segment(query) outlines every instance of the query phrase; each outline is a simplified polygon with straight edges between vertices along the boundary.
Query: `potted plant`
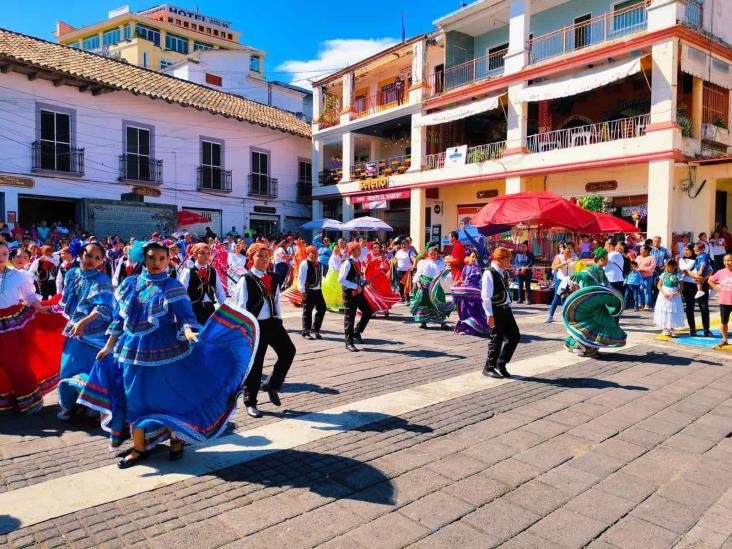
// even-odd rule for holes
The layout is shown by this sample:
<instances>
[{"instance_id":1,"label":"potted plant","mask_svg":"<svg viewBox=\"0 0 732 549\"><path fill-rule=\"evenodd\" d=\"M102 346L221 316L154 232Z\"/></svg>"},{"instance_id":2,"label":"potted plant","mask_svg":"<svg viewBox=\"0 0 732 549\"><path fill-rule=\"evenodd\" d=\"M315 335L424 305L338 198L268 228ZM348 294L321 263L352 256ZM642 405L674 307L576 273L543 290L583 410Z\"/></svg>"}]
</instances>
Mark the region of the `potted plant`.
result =
<instances>
[{"instance_id":1,"label":"potted plant","mask_svg":"<svg viewBox=\"0 0 732 549\"><path fill-rule=\"evenodd\" d=\"M706 123L702 124L702 140L727 146L730 144L730 138L728 126L722 115L719 115L715 118L713 123Z\"/></svg>"},{"instance_id":2,"label":"potted plant","mask_svg":"<svg viewBox=\"0 0 732 549\"><path fill-rule=\"evenodd\" d=\"M685 138L693 138L693 125L691 120L686 117L681 116L677 118L677 121L682 130L682 136Z\"/></svg>"}]
</instances>

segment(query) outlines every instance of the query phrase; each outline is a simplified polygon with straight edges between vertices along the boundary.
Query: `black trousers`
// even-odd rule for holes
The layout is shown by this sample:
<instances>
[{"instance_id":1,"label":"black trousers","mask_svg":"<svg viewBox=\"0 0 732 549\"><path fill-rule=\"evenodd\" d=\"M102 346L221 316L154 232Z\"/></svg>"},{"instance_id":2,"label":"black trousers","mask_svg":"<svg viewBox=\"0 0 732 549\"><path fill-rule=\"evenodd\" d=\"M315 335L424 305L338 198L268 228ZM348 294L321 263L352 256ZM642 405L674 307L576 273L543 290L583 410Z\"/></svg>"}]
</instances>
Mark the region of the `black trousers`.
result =
<instances>
[{"instance_id":1,"label":"black trousers","mask_svg":"<svg viewBox=\"0 0 732 549\"><path fill-rule=\"evenodd\" d=\"M343 291L344 307L344 323L345 341L346 345L353 343L354 333L362 334L365 329L373 313L371 307L363 293L353 295L352 290L348 289ZM357 310L361 311L362 315L358 325L354 327Z\"/></svg>"},{"instance_id":2,"label":"black trousers","mask_svg":"<svg viewBox=\"0 0 732 549\"><path fill-rule=\"evenodd\" d=\"M249 373L245 383L248 395L244 406L256 406L258 393L261 386L264 359L269 346L277 353L277 359L273 372L268 381L268 385L275 390L280 390L296 354L296 349L283 325L282 320L277 318L257 320L260 328L259 341L251 371Z\"/></svg>"},{"instance_id":3,"label":"black trousers","mask_svg":"<svg viewBox=\"0 0 732 549\"><path fill-rule=\"evenodd\" d=\"M308 332L312 329L315 333L320 331L326 311L326 304L321 289L312 289L307 291L303 304L302 319L302 328L303 332ZM313 324L312 314L314 307L316 312Z\"/></svg>"},{"instance_id":4,"label":"black trousers","mask_svg":"<svg viewBox=\"0 0 732 549\"><path fill-rule=\"evenodd\" d=\"M683 292L682 294L685 304L685 309L687 321L691 333L696 332L695 312L695 308L697 304L701 313L703 330L708 332L710 328L710 317L708 299L709 301L709 286L705 280L702 287L706 295L698 300L693 299L698 289L696 283L688 282L684 282Z\"/></svg>"},{"instance_id":5,"label":"black trousers","mask_svg":"<svg viewBox=\"0 0 732 549\"><path fill-rule=\"evenodd\" d=\"M215 309L214 303L210 302L205 303L201 302L192 303L192 307L198 321L203 326L213 313L214 313Z\"/></svg>"},{"instance_id":6,"label":"black trousers","mask_svg":"<svg viewBox=\"0 0 732 549\"><path fill-rule=\"evenodd\" d=\"M510 308L505 308L493 307L495 325L491 332L489 337L488 352L486 363L486 369L490 368L499 369L505 368L507 363L509 363L520 340L520 331Z\"/></svg>"},{"instance_id":7,"label":"black trousers","mask_svg":"<svg viewBox=\"0 0 732 549\"><path fill-rule=\"evenodd\" d=\"M399 294L400 294L402 300L409 297L409 295L405 296L405 287L402 281L403 277L410 271L397 271L398 283Z\"/></svg>"},{"instance_id":8,"label":"black trousers","mask_svg":"<svg viewBox=\"0 0 732 549\"><path fill-rule=\"evenodd\" d=\"M275 266L274 271L277 278L277 283L281 290L285 290L285 285L287 281L289 273L289 266L285 261L276 265Z\"/></svg>"},{"instance_id":9,"label":"black trousers","mask_svg":"<svg viewBox=\"0 0 732 549\"><path fill-rule=\"evenodd\" d=\"M519 303L525 301L530 304L531 302L531 282L533 278L533 273L531 269L529 269L522 274L520 272L517 277L518 291L518 299Z\"/></svg>"}]
</instances>

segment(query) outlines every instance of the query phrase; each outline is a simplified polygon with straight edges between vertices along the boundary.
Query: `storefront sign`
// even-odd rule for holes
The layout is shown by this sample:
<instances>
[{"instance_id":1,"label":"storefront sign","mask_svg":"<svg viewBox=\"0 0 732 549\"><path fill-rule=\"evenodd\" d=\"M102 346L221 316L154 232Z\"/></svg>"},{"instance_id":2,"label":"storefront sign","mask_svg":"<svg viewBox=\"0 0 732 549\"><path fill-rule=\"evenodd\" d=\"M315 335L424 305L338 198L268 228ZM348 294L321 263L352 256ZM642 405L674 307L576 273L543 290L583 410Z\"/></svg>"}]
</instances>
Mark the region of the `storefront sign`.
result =
<instances>
[{"instance_id":1,"label":"storefront sign","mask_svg":"<svg viewBox=\"0 0 732 549\"><path fill-rule=\"evenodd\" d=\"M0 185L11 186L16 187L33 188L34 186L34 179L32 178L16 176L0 176Z\"/></svg>"},{"instance_id":2,"label":"storefront sign","mask_svg":"<svg viewBox=\"0 0 732 549\"><path fill-rule=\"evenodd\" d=\"M276 207L260 206L255 205L253 209L253 211L257 213L268 214L276 214Z\"/></svg>"},{"instance_id":3,"label":"storefront sign","mask_svg":"<svg viewBox=\"0 0 732 549\"><path fill-rule=\"evenodd\" d=\"M599 192L616 190L618 186L618 182L613 180L608 181L604 181L587 183L585 187L586 192Z\"/></svg>"},{"instance_id":4,"label":"storefront sign","mask_svg":"<svg viewBox=\"0 0 732 549\"><path fill-rule=\"evenodd\" d=\"M161 197L161 190L156 188L139 186L133 186L133 193L138 196L157 197Z\"/></svg>"},{"instance_id":5,"label":"storefront sign","mask_svg":"<svg viewBox=\"0 0 732 549\"><path fill-rule=\"evenodd\" d=\"M498 190L496 189L491 189L493 190L488 190L478 191L477 194L477 198L480 199L494 198L498 196L499 194Z\"/></svg>"},{"instance_id":6,"label":"storefront sign","mask_svg":"<svg viewBox=\"0 0 732 549\"><path fill-rule=\"evenodd\" d=\"M379 190L387 188L389 185L389 178L385 176L380 176L376 178L359 181L359 190L364 191Z\"/></svg>"},{"instance_id":7,"label":"storefront sign","mask_svg":"<svg viewBox=\"0 0 732 549\"><path fill-rule=\"evenodd\" d=\"M367 195L355 196L351 198L351 202L354 204L390 200L410 198L411 194L409 190L404 191L399 191L384 193L379 193Z\"/></svg>"},{"instance_id":8,"label":"storefront sign","mask_svg":"<svg viewBox=\"0 0 732 549\"><path fill-rule=\"evenodd\" d=\"M368 202L364 204L365 209L374 210L383 209L387 209L388 207L388 201L384 200L380 201L370 202Z\"/></svg>"},{"instance_id":9,"label":"storefront sign","mask_svg":"<svg viewBox=\"0 0 732 549\"><path fill-rule=\"evenodd\" d=\"M15 211L8 211L7 214L7 220L6 218L7 223L13 223L13 224L17 222L17 212Z\"/></svg>"},{"instance_id":10,"label":"storefront sign","mask_svg":"<svg viewBox=\"0 0 732 549\"><path fill-rule=\"evenodd\" d=\"M453 147L446 149L444 167L448 167L455 166L464 165L466 161L467 151L467 145L457 147Z\"/></svg>"}]
</instances>

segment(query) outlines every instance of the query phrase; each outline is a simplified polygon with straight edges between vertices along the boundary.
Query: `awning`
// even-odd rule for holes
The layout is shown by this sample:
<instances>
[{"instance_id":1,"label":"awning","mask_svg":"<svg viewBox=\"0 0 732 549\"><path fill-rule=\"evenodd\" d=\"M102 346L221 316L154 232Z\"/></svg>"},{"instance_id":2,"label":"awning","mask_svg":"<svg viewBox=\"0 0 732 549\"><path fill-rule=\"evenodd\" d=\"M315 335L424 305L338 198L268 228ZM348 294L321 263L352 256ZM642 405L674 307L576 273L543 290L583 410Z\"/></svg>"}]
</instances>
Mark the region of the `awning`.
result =
<instances>
[{"instance_id":1,"label":"awning","mask_svg":"<svg viewBox=\"0 0 732 549\"><path fill-rule=\"evenodd\" d=\"M686 73L695 76L704 80L728 89L732 89L732 67L725 62L715 57L711 57L706 53L700 50L682 43L681 62L681 70Z\"/></svg>"},{"instance_id":2,"label":"awning","mask_svg":"<svg viewBox=\"0 0 732 549\"><path fill-rule=\"evenodd\" d=\"M521 102L534 102L572 96L598 88L640 72L642 68L641 63L643 57L626 61L606 64L580 73L576 73L560 78L547 80L528 87L521 91L519 98Z\"/></svg>"},{"instance_id":3,"label":"awning","mask_svg":"<svg viewBox=\"0 0 732 549\"><path fill-rule=\"evenodd\" d=\"M489 111L497 108L499 104L500 96L490 97L464 105L450 109L437 112L427 115L423 115L416 125L420 127L441 124L469 117L480 113Z\"/></svg>"}]
</instances>

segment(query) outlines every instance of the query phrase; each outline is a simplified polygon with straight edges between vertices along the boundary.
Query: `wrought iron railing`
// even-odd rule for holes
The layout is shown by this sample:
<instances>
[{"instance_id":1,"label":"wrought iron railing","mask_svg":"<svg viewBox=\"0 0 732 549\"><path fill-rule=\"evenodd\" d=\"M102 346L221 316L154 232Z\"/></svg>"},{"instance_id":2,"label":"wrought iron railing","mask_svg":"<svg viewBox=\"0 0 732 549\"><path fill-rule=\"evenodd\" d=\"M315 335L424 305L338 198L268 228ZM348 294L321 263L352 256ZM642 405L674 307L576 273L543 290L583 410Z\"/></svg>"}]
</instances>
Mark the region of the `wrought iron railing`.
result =
<instances>
[{"instance_id":1,"label":"wrought iron railing","mask_svg":"<svg viewBox=\"0 0 732 549\"><path fill-rule=\"evenodd\" d=\"M370 96L359 96L354 99L351 108L351 114L352 118L359 118L394 108L402 105L408 103L409 99L406 89L406 83L402 82L401 86L396 86L379 92Z\"/></svg>"},{"instance_id":2,"label":"wrought iron railing","mask_svg":"<svg viewBox=\"0 0 732 549\"><path fill-rule=\"evenodd\" d=\"M688 25L699 28L699 29L703 28L703 4L697 0L685 0L686 5L685 8L685 20Z\"/></svg>"},{"instance_id":3,"label":"wrought iron railing","mask_svg":"<svg viewBox=\"0 0 732 549\"><path fill-rule=\"evenodd\" d=\"M250 173L248 177L249 183L249 187L248 196L254 196L272 198L276 198L278 195L278 180L276 179L262 174Z\"/></svg>"},{"instance_id":4,"label":"wrought iron railing","mask_svg":"<svg viewBox=\"0 0 732 549\"><path fill-rule=\"evenodd\" d=\"M335 185L339 183L342 179L342 169L326 169L319 172L319 184L322 186Z\"/></svg>"},{"instance_id":5,"label":"wrought iron railing","mask_svg":"<svg viewBox=\"0 0 732 549\"><path fill-rule=\"evenodd\" d=\"M387 176L400 174L405 172L411 167L411 157L407 155L402 155L374 161L357 163L351 167L351 180L372 178L380 176Z\"/></svg>"},{"instance_id":6,"label":"wrought iron railing","mask_svg":"<svg viewBox=\"0 0 732 549\"><path fill-rule=\"evenodd\" d=\"M163 161L150 158L150 157L127 153L119 156L119 164L120 180L124 180L144 182L158 185L162 183L162 177Z\"/></svg>"},{"instance_id":7,"label":"wrought iron railing","mask_svg":"<svg viewBox=\"0 0 732 549\"><path fill-rule=\"evenodd\" d=\"M207 166L198 166L198 191L232 192L232 174L231 170L223 170L221 167Z\"/></svg>"},{"instance_id":8,"label":"wrought iron railing","mask_svg":"<svg viewBox=\"0 0 732 549\"><path fill-rule=\"evenodd\" d=\"M537 153L560 149L571 148L593 144L645 136L646 128L650 123L650 113L637 116L609 121L573 128L552 131L529 136L527 140L527 147L531 153Z\"/></svg>"},{"instance_id":9,"label":"wrought iron railing","mask_svg":"<svg viewBox=\"0 0 732 549\"><path fill-rule=\"evenodd\" d=\"M502 158L506 145L506 141L497 142L470 147L466 151L465 164L477 163L492 160L496 160ZM440 169L445 167L446 152L431 154L426 157L425 169Z\"/></svg>"},{"instance_id":10,"label":"wrought iron railing","mask_svg":"<svg viewBox=\"0 0 732 549\"><path fill-rule=\"evenodd\" d=\"M36 141L32 143L32 166L33 170L42 170L66 173L77 175L83 175L84 171L84 149L71 147L69 144L47 141Z\"/></svg>"}]
</instances>

